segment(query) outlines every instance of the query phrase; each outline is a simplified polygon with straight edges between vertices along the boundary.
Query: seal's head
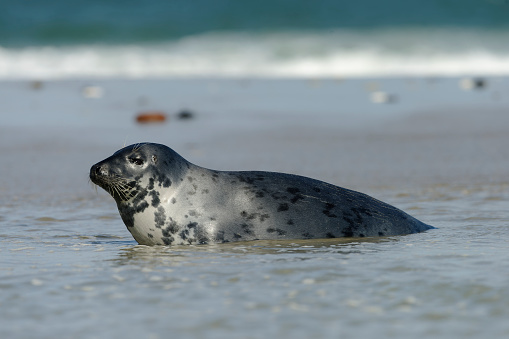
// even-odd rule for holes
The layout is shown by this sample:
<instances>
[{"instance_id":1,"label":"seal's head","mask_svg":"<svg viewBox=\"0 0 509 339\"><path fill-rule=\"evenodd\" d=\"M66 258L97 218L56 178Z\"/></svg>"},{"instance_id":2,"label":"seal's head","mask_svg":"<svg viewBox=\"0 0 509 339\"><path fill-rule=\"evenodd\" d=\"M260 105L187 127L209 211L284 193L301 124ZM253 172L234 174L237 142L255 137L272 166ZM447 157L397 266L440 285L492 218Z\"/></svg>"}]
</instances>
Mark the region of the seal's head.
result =
<instances>
[{"instance_id":1,"label":"seal's head","mask_svg":"<svg viewBox=\"0 0 509 339\"><path fill-rule=\"evenodd\" d=\"M125 147L116 152L108 158L92 166L90 170L90 178L92 182L107 191L115 200L118 204L129 201L140 194L146 194L147 190L152 190L156 187L165 188L169 188L182 171L186 161L171 149L164 145L149 143L140 143Z\"/></svg>"}]
</instances>

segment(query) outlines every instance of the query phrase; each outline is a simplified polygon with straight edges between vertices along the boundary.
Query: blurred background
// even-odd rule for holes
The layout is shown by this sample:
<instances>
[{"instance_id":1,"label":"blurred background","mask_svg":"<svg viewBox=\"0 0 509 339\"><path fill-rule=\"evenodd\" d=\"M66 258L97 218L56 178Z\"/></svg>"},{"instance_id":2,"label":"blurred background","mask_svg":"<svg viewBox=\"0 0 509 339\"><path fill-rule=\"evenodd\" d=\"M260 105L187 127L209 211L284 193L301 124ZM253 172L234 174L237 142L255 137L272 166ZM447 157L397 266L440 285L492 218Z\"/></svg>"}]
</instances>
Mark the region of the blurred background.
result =
<instances>
[{"instance_id":1,"label":"blurred background","mask_svg":"<svg viewBox=\"0 0 509 339\"><path fill-rule=\"evenodd\" d=\"M277 76L336 77L351 76L505 74L509 73L509 7L506 0L372 0L352 1L322 0L314 1L270 0L248 1L222 0L169 1L151 0L71 0L63 2L57 0L31 1L3 0L0 4L0 79L35 78L109 77L222 76Z\"/></svg>"}]
</instances>

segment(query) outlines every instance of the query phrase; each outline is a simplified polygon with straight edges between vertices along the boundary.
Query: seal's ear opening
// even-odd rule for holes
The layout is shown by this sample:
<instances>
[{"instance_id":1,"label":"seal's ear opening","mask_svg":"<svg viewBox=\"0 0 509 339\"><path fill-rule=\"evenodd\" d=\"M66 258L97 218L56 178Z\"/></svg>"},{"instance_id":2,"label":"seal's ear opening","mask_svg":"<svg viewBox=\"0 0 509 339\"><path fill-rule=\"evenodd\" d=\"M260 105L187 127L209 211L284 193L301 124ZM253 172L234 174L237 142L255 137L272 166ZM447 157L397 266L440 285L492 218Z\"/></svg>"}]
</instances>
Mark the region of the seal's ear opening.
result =
<instances>
[{"instance_id":1,"label":"seal's ear opening","mask_svg":"<svg viewBox=\"0 0 509 339\"><path fill-rule=\"evenodd\" d=\"M157 159L158 160L156 155L152 155L152 161L154 164L157 163Z\"/></svg>"}]
</instances>

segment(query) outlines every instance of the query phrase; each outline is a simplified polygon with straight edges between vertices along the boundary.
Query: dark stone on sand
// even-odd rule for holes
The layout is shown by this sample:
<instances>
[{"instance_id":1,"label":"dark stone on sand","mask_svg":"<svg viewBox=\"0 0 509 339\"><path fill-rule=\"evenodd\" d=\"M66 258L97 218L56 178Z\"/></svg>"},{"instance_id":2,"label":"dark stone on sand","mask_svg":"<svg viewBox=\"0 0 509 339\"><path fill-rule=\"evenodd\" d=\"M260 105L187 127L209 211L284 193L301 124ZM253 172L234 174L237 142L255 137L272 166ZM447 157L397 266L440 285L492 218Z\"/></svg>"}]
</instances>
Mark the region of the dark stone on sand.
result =
<instances>
[{"instance_id":1,"label":"dark stone on sand","mask_svg":"<svg viewBox=\"0 0 509 339\"><path fill-rule=\"evenodd\" d=\"M181 120L186 120L193 119L194 117L194 113L188 110L182 110L177 114L177 118Z\"/></svg>"},{"instance_id":2,"label":"dark stone on sand","mask_svg":"<svg viewBox=\"0 0 509 339\"><path fill-rule=\"evenodd\" d=\"M464 90L482 90L486 88L487 86L487 82L485 79L481 78L465 78L460 80L460 87Z\"/></svg>"}]
</instances>

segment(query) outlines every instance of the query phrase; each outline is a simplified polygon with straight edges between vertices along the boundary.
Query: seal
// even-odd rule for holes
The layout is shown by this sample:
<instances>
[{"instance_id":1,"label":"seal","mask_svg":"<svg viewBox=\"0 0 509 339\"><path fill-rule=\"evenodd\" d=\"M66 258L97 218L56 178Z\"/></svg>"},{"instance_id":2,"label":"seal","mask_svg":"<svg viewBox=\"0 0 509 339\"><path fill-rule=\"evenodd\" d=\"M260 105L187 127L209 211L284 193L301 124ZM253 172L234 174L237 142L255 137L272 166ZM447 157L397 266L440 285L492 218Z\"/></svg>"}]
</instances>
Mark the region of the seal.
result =
<instances>
[{"instance_id":1,"label":"seal","mask_svg":"<svg viewBox=\"0 0 509 339\"><path fill-rule=\"evenodd\" d=\"M190 163L166 145L150 143L142 143L125 147L106 159L92 166L90 170L90 181L106 190L116 201L121 218L136 241L144 245L172 245L218 243L264 239L298 239L352 237L373 237L401 235L420 232L433 228L396 208L362 193L335 186L315 179L290 174L256 171L219 171L207 169Z\"/></svg>"}]
</instances>

